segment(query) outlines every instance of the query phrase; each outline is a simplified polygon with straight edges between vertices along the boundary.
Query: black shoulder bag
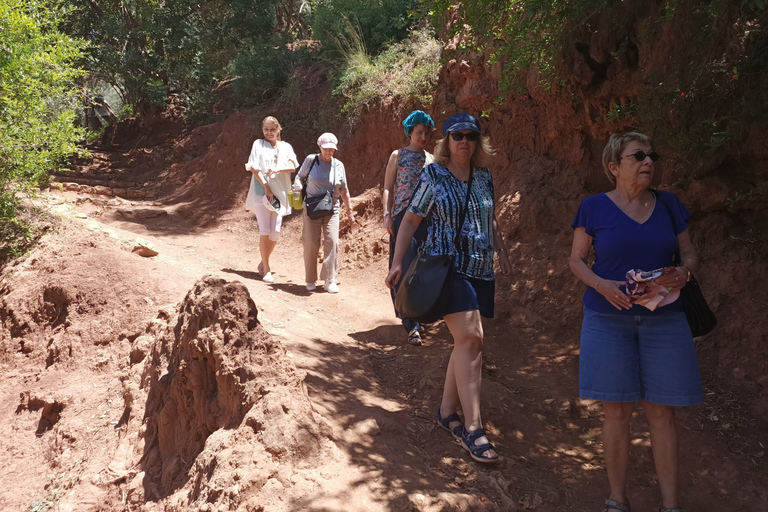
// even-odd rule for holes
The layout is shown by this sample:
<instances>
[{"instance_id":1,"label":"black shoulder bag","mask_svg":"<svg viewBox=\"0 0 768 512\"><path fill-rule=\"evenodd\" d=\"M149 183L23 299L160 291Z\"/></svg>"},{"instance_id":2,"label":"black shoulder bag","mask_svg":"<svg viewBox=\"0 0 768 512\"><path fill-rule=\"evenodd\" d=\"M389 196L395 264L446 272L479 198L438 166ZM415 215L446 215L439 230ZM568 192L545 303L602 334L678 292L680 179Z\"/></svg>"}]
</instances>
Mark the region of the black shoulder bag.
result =
<instances>
[{"instance_id":1,"label":"black shoulder bag","mask_svg":"<svg viewBox=\"0 0 768 512\"><path fill-rule=\"evenodd\" d=\"M455 257L451 254L431 256L420 252L403 276L395 298L395 306L400 315L420 323L433 323L441 318L449 300L453 281ZM467 211L473 178L473 170L471 170L468 182L465 203L460 215L460 219L453 245L457 247Z\"/></svg>"},{"instance_id":2,"label":"black shoulder bag","mask_svg":"<svg viewBox=\"0 0 768 512\"><path fill-rule=\"evenodd\" d=\"M332 191L326 191L322 194L316 195L307 195L305 200L307 216L311 219L319 219L331 216L334 212L334 203ZM308 181L312 168L317 162L319 156L316 156L305 181ZM332 183L335 183L335 169L332 159L331 164L331 169L333 173L333 178ZM303 190L306 190L306 182L305 182Z\"/></svg>"},{"instance_id":3,"label":"black shoulder bag","mask_svg":"<svg viewBox=\"0 0 768 512\"><path fill-rule=\"evenodd\" d=\"M700 287L695 277L692 274L690 279L680 292L683 308L692 333L693 337L703 336L711 332L717 323L717 319L709 307L704 297ZM668 204L661 194L651 191L656 199L661 202L666 209L672 220L673 226L675 226L675 219ZM681 262L679 247L674 256L673 265L678 266Z\"/></svg>"}]
</instances>

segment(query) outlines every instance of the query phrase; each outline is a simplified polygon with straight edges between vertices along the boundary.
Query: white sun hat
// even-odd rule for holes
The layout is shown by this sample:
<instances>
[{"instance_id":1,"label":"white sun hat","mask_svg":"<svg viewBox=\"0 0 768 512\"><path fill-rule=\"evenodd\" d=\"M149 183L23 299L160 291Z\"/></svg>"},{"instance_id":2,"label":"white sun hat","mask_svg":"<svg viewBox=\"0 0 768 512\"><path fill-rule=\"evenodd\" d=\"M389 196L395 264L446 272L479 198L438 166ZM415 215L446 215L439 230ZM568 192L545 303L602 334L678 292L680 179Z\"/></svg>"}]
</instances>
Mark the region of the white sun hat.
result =
<instances>
[{"instance_id":1,"label":"white sun hat","mask_svg":"<svg viewBox=\"0 0 768 512\"><path fill-rule=\"evenodd\" d=\"M274 212L278 212L281 205L277 197L273 195L273 199L271 203L268 199L266 194L262 196L262 200L267 209Z\"/></svg>"},{"instance_id":2,"label":"white sun hat","mask_svg":"<svg viewBox=\"0 0 768 512\"><path fill-rule=\"evenodd\" d=\"M324 133L318 138L317 143L320 148L329 148L338 149L337 147L338 141L336 136L329 132Z\"/></svg>"}]
</instances>

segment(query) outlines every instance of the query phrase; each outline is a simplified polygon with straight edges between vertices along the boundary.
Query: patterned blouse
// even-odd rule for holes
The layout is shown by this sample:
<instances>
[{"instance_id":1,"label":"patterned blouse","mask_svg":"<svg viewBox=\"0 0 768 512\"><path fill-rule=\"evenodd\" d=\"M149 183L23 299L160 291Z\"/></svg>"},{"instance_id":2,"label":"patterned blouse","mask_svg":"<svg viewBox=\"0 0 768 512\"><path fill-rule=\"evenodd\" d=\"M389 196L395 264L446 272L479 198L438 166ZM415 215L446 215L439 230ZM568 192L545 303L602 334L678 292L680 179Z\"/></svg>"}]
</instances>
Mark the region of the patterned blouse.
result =
<instances>
[{"instance_id":1,"label":"patterned blouse","mask_svg":"<svg viewBox=\"0 0 768 512\"><path fill-rule=\"evenodd\" d=\"M486 168L475 169L468 209L457 248L454 244L455 233L466 198L467 182L458 180L445 168L435 162L425 167L413 193L408 210L425 218L428 223L427 234L422 250L431 255L452 254L456 256L455 265L456 271L466 276L486 280L494 280L493 261L494 254L493 241L494 193L491 172Z\"/></svg>"},{"instance_id":2,"label":"patterned blouse","mask_svg":"<svg viewBox=\"0 0 768 512\"><path fill-rule=\"evenodd\" d=\"M432 162L433 156L403 148L402 147L399 151L397 166L397 170L392 211L392 219L407 207L414 189L422 173L424 166Z\"/></svg>"}]
</instances>

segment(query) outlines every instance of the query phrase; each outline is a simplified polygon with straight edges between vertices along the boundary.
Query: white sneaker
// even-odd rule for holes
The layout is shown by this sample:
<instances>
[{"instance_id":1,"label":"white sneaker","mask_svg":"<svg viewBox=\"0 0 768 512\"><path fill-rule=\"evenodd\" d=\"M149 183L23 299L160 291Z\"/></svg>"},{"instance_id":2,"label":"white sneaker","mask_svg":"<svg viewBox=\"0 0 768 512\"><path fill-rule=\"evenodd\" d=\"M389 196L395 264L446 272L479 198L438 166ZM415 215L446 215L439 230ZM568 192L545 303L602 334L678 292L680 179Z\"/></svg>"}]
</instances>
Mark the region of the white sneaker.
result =
<instances>
[{"instance_id":1,"label":"white sneaker","mask_svg":"<svg viewBox=\"0 0 768 512\"><path fill-rule=\"evenodd\" d=\"M306 283L306 290L309 291L315 291L316 289L316 284L314 283Z\"/></svg>"},{"instance_id":2,"label":"white sneaker","mask_svg":"<svg viewBox=\"0 0 768 512\"><path fill-rule=\"evenodd\" d=\"M267 283L274 283L274 278L271 272L267 272L267 273L263 275L262 280Z\"/></svg>"},{"instance_id":3,"label":"white sneaker","mask_svg":"<svg viewBox=\"0 0 768 512\"><path fill-rule=\"evenodd\" d=\"M326 281L323 286L324 289L329 293L338 293L339 289L336 283L332 281Z\"/></svg>"}]
</instances>

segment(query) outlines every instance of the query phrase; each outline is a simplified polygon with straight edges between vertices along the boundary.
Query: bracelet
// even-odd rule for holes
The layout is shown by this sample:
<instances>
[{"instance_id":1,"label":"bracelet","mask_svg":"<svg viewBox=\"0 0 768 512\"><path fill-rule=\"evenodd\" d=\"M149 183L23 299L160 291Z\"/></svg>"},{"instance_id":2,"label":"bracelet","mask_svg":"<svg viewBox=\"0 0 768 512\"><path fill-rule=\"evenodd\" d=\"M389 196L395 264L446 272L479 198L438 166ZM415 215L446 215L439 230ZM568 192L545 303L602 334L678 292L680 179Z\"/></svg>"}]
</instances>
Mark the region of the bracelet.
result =
<instances>
[{"instance_id":1,"label":"bracelet","mask_svg":"<svg viewBox=\"0 0 768 512\"><path fill-rule=\"evenodd\" d=\"M385 211L384 213L383 211L383 216L385 216L385 217L390 215L390 212L389 211Z\"/></svg>"},{"instance_id":2,"label":"bracelet","mask_svg":"<svg viewBox=\"0 0 768 512\"><path fill-rule=\"evenodd\" d=\"M692 273L690 269L686 266L685 265L681 265L678 267L684 268L686 268L685 269L687 273L687 277L686 282L688 282L690 281L692 277Z\"/></svg>"},{"instance_id":3,"label":"bracelet","mask_svg":"<svg viewBox=\"0 0 768 512\"><path fill-rule=\"evenodd\" d=\"M594 287L595 290L597 291L599 283L599 279L597 280L596 281Z\"/></svg>"},{"instance_id":4,"label":"bracelet","mask_svg":"<svg viewBox=\"0 0 768 512\"><path fill-rule=\"evenodd\" d=\"M504 247L497 249L495 250L498 252L506 252L506 248L502 248Z\"/></svg>"}]
</instances>

